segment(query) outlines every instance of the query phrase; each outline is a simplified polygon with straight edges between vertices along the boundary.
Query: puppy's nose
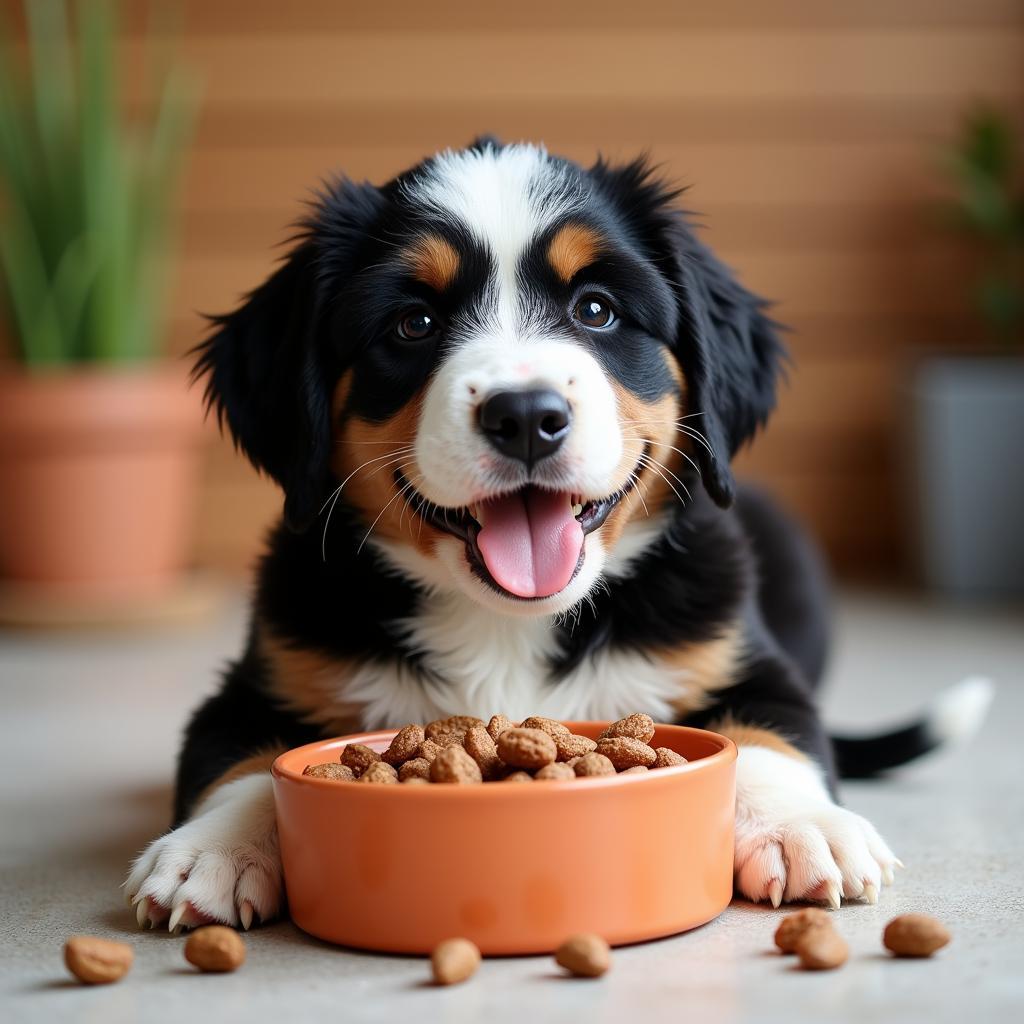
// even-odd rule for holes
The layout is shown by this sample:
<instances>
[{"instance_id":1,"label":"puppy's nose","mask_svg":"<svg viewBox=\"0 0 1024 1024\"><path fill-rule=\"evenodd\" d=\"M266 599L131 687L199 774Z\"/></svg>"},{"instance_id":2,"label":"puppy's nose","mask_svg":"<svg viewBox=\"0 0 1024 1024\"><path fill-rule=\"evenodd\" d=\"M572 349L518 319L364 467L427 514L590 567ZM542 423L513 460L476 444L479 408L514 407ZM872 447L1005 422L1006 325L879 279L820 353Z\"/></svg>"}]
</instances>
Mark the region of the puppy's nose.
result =
<instances>
[{"instance_id":1,"label":"puppy's nose","mask_svg":"<svg viewBox=\"0 0 1024 1024\"><path fill-rule=\"evenodd\" d=\"M554 389L538 390L511 390L494 393L481 404L479 411L479 426L494 447L504 455L522 461L530 468L543 457L553 454L562 444L569 432L571 417L568 401Z\"/></svg>"}]
</instances>

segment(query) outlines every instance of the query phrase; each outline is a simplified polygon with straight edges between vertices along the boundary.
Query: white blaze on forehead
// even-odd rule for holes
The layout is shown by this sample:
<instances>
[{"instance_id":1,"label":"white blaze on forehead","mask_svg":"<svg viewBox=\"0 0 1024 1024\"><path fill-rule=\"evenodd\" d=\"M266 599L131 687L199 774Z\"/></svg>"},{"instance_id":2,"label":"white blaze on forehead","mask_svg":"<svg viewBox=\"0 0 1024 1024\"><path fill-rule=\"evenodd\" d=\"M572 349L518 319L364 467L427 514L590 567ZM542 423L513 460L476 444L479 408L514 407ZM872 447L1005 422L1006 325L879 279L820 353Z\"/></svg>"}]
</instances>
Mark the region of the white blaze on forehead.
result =
<instances>
[{"instance_id":1,"label":"white blaze on forehead","mask_svg":"<svg viewBox=\"0 0 1024 1024\"><path fill-rule=\"evenodd\" d=\"M467 231L488 250L496 264L490 306L504 326L511 326L510 317L526 315L516 301L517 267L530 242L559 219L579 209L584 199L579 183L565 166L553 160L543 147L519 143L499 149L489 146L479 150L441 152L430 164L425 174L409 186L410 197Z\"/></svg>"}]
</instances>

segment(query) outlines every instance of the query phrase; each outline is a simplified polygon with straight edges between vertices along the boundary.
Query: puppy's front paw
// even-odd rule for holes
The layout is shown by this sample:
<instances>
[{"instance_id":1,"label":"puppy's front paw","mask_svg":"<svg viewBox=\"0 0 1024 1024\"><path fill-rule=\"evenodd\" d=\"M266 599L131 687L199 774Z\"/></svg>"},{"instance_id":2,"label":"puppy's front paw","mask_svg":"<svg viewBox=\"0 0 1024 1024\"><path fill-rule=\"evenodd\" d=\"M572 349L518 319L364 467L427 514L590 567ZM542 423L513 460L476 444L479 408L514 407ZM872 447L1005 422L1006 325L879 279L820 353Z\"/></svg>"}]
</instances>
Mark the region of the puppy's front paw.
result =
<instances>
[{"instance_id":1,"label":"puppy's front paw","mask_svg":"<svg viewBox=\"0 0 1024 1024\"><path fill-rule=\"evenodd\" d=\"M807 900L826 902L837 910L843 897L876 903L881 885L892 883L894 867L900 864L873 826L862 817L833 803L800 813L795 812L772 821L737 823L735 872L738 891L754 902L769 900L776 908L784 900L788 902Z\"/></svg>"},{"instance_id":2,"label":"puppy's front paw","mask_svg":"<svg viewBox=\"0 0 1024 1024\"><path fill-rule=\"evenodd\" d=\"M197 815L178 828L151 843L134 864L125 885L129 901L136 906L140 926L148 922L151 927L166 922L170 931L216 922L249 929L255 915L264 922L275 917L280 909L283 886L270 777L256 774L221 787L197 809Z\"/></svg>"},{"instance_id":3,"label":"puppy's front paw","mask_svg":"<svg viewBox=\"0 0 1024 1024\"><path fill-rule=\"evenodd\" d=\"M874 827L864 818L831 802L815 766L766 749L741 750L737 776L737 804L735 871L737 889L752 902L769 901L776 907L784 900L788 902L806 900L825 902L837 910L843 897L876 903L881 886L891 884L895 867L902 866Z\"/></svg>"}]
</instances>

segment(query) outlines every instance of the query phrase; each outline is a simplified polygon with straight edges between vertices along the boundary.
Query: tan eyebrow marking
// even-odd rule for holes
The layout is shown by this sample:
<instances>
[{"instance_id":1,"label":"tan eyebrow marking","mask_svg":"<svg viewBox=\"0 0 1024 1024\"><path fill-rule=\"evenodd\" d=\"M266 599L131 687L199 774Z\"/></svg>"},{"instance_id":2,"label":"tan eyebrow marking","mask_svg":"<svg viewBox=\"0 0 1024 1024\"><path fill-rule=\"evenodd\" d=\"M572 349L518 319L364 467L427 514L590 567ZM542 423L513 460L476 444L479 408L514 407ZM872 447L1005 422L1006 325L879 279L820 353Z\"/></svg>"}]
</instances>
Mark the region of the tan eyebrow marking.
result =
<instances>
[{"instance_id":1,"label":"tan eyebrow marking","mask_svg":"<svg viewBox=\"0 0 1024 1024\"><path fill-rule=\"evenodd\" d=\"M421 237L411 246L405 250L404 257L410 265L417 280L422 282L439 292L443 291L451 284L459 270L460 260L459 255L452 245L440 236L429 234Z\"/></svg>"},{"instance_id":2,"label":"tan eyebrow marking","mask_svg":"<svg viewBox=\"0 0 1024 1024\"><path fill-rule=\"evenodd\" d=\"M548 261L563 282L568 283L582 269L592 263L605 246L604 241L600 234L590 227L577 223L568 223L561 227L552 238L548 250Z\"/></svg>"}]
</instances>

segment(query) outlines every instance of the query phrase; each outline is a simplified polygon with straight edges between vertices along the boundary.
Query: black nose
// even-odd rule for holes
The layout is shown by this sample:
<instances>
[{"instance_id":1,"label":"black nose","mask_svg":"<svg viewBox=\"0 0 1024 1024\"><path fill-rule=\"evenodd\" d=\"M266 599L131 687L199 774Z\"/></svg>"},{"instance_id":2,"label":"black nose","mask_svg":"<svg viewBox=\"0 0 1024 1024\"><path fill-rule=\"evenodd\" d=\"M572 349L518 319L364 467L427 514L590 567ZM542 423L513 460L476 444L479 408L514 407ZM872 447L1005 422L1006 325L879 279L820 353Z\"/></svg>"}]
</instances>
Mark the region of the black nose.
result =
<instances>
[{"instance_id":1,"label":"black nose","mask_svg":"<svg viewBox=\"0 0 1024 1024\"><path fill-rule=\"evenodd\" d=\"M480 428L495 448L504 455L520 460L530 468L543 457L553 454L561 445L569 432L571 415L567 400L554 390L511 390L494 393L483 402L479 410Z\"/></svg>"}]
</instances>

